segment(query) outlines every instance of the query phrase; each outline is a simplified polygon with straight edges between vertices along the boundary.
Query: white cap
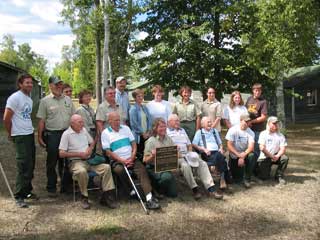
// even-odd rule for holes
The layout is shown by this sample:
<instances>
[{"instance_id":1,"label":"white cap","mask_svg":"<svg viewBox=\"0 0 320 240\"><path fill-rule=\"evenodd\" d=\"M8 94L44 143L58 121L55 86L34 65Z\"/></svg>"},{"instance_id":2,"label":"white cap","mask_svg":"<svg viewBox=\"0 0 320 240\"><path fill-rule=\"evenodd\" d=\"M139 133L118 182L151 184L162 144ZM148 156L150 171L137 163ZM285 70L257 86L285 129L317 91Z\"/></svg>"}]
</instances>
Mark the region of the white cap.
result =
<instances>
[{"instance_id":1,"label":"white cap","mask_svg":"<svg viewBox=\"0 0 320 240\"><path fill-rule=\"evenodd\" d=\"M199 157L197 153L195 152L188 152L185 157L186 160L191 167L198 167L199 165Z\"/></svg>"}]
</instances>

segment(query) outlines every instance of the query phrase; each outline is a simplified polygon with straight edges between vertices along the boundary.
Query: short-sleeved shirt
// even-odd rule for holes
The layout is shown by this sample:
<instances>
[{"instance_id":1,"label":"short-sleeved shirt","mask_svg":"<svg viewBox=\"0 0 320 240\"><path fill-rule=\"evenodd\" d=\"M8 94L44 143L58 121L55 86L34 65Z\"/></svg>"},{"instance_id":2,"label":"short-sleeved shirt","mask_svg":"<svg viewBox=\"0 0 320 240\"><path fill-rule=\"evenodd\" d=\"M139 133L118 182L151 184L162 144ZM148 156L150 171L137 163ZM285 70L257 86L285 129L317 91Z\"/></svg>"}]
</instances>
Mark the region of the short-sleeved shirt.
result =
<instances>
[{"instance_id":1,"label":"short-sleeved shirt","mask_svg":"<svg viewBox=\"0 0 320 240\"><path fill-rule=\"evenodd\" d=\"M195 121L197 117L201 115L201 111L197 103L190 99L188 103L186 104L185 104L181 101L175 104L172 112L175 114L177 114L179 117L180 121Z\"/></svg>"},{"instance_id":2,"label":"short-sleeved shirt","mask_svg":"<svg viewBox=\"0 0 320 240\"><path fill-rule=\"evenodd\" d=\"M120 92L116 87L116 101L119 106L121 106L121 111L122 109L121 115L124 122L128 120L129 118L129 113L130 105L128 93L124 91L122 92Z\"/></svg>"},{"instance_id":3,"label":"short-sleeved shirt","mask_svg":"<svg viewBox=\"0 0 320 240\"><path fill-rule=\"evenodd\" d=\"M190 140L186 132L183 128L176 129L172 128L167 128L167 134L172 140L179 148L179 153L183 155L187 154L188 150L187 146L191 144Z\"/></svg>"},{"instance_id":4,"label":"short-sleeved shirt","mask_svg":"<svg viewBox=\"0 0 320 240\"><path fill-rule=\"evenodd\" d=\"M194 144L205 148L211 151L218 151L219 149L219 147L222 143L219 133L216 129L212 128L208 131L206 129L202 128L198 130L197 131L192 142ZM202 138L202 134L203 134L205 138L206 146L205 145Z\"/></svg>"},{"instance_id":5,"label":"short-sleeved shirt","mask_svg":"<svg viewBox=\"0 0 320 240\"><path fill-rule=\"evenodd\" d=\"M160 136L151 136L145 143L144 156L147 156L152 155L152 150L161 147L173 146L175 145L174 143L169 136L165 135L165 136L162 140L158 137Z\"/></svg>"},{"instance_id":6,"label":"short-sleeved shirt","mask_svg":"<svg viewBox=\"0 0 320 240\"><path fill-rule=\"evenodd\" d=\"M222 112L221 103L216 99L215 98L212 102L207 99L201 104L200 110L201 108L202 116L206 116L210 117L211 120L214 121L218 118L221 118L222 116ZM215 127L219 132L221 131L221 127L220 120L217 125Z\"/></svg>"},{"instance_id":7,"label":"short-sleeved shirt","mask_svg":"<svg viewBox=\"0 0 320 240\"><path fill-rule=\"evenodd\" d=\"M87 105L81 104L78 109L77 109L75 113L80 115L82 118L84 122L84 126L89 133L90 131L90 129L94 129L95 127L95 113L93 108Z\"/></svg>"},{"instance_id":8,"label":"short-sleeved shirt","mask_svg":"<svg viewBox=\"0 0 320 240\"><path fill-rule=\"evenodd\" d=\"M250 96L247 101L246 104L247 109L251 119L255 119L261 116L262 114L267 115L267 101L261 98L257 99L253 98L253 96ZM263 122L259 123L253 123L251 127L252 130L255 131L261 132L262 131L265 129L265 123Z\"/></svg>"},{"instance_id":9,"label":"short-sleeved shirt","mask_svg":"<svg viewBox=\"0 0 320 240\"><path fill-rule=\"evenodd\" d=\"M77 153L86 151L88 147L93 141L92 137L90 135L85 128L81 128L83 129L78 133L74 131L70 126L62 135L60 142L59 149L68 152L75 152ZM77 160L80 158L76 157L71 157L73 158L69 158L69 160Z\"/></svg>"},{"instance_id":10,"label":"short-sleeved shirt","mask_svg":"<svg viewBox=\"0 0 320 240\"><path fill-rule=\"evenodd\" d=\"M125 125L120 125L119 131L118 132L114 130L109 126L104 130L103 131L101 135L101 141L103 150L109 150L116 154L120 157L126 159L130 158L131 157L132 149L131 143L135 141L134 137L129 127Z\"/></svg>"},{"instance_id":11,"label":"short-sleeved shirt","mask_svg":"<svg viewBox=\"0 0 320 240\"><path fill-rule=\"evenodd\" d=\"M70 97L62 95L59 97L57 97L51 94L41 99L37 115L37 117L45 121L45 128L50 131L57 130L63 130L68 128L70 124L70 117L74 114L75 110L74 106Z\"/></svg>"},{"instance_id":12,"label":"short-sleeved shirt","mask_svg":"<svg viewBox=\"0 0 320 240\"><path fill-rule=\"evenodd\" d=\"M240 125L236 125L232 127L228 130L228 131L225 138L227 141L231 141L238 152L244 152L248 147L249 143L254 143L254 132L249 128L245 129L247 130L242 130L240 127ZM232 158L237 158L237 156L231 153L230 154Z\"/></svg>"},{"instance_id":13,"label":"short-sleeved shirt","mask_svg":"<svg viewBox=\"0 0 320 240\"><path fill-rule=\"evenodd\" d=\"M223 115L223 119L225 119L229 121L232 127L233 126L238 125L240 122L240 118L241 114L243 114L248 113L248 112L245 106L243 104L242 106L238 105L239 106L235 106L232 108L229 107L231 106L227 106L224 110Z\"/></svg>"},{"instance_id":14,"label":"short-sleeved shirt","mask_svg":"<svg viewBox=\"0 0 320 240\"><path fill-rule=\"evenodd\" d=\"M167 101L163 100L160 102L159 102L152 100L145 106L147 107L151 117L152 121L152 122L157 118L161 118L165 120L166 123L167 121L169 116L172 112L170 103Z\"/></svg>"},{"instance_id":15,"label":"short-sleeved shirt","mask_svg":"<svg viewBox=\"0 0 320 240\"><path fill-rule=\"evenodd\" d=\"M11 109L14 113L11 120L12 122L11 132L11 136L26 135L32 134L34 130L32 123L31 117L32 109L33 102L32 99L21 91L18 91L14 93L7 99L6 109L7 108Z\"/></svg>"},{"instance_id":16,"label":"short-sleeved shirt","mask_svg":"<svg viewBox=\"0 0 320 240\"><path fill-rule=\"evenodd\" d=\"M265 145L267 151L274 155L279 152L280 148L281 147L285 147L287 146L287 142L283 134L277 132L273 133L272 133L267 130L265 130L260 133L260 134L258 142L260 144ZM266 158L265 154L261 151L260 154L259 159L261 159Z\"/></svg>"},{"instance_id":17,"label":"short-sleeved shirt","mask_svg":"<svg viewBox=\"0 0 320 240\"><path fill-rule=\"evenodd\" d=\"M117 103L115 107L113 107L106 101L104 101L98 106L96 114L96 120L103 121L104 123L104 128L108 127L109 125L108 123L107 114L111 112L118 112L120 115L120 120L121 124L123 124L125 123L122 116L122 112L121 105L120 107Z\"/></svg>"}]
</instances>

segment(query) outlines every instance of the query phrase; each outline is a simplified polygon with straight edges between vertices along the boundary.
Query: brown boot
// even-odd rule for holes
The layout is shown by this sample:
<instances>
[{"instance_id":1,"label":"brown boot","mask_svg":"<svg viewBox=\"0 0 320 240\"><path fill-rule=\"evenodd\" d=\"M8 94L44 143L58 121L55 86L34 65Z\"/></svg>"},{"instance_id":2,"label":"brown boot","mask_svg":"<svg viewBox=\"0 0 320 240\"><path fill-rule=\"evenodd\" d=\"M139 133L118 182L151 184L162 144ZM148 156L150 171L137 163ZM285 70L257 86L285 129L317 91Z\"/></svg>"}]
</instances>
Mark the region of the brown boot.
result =
<instances>
[{"instance_id":1,"label":"brown boot","mask_svg":"<svg viewBox=\"0 0 320 240\"><path fill-rule=\"evenodd\" d=\"M118 208L119 206L116 202L113 196L113 195L112 191L106 191L104 192L103 192L100 200L100 204L104 206L106 206L112 209Z\"/></svg>"}]
</instances>

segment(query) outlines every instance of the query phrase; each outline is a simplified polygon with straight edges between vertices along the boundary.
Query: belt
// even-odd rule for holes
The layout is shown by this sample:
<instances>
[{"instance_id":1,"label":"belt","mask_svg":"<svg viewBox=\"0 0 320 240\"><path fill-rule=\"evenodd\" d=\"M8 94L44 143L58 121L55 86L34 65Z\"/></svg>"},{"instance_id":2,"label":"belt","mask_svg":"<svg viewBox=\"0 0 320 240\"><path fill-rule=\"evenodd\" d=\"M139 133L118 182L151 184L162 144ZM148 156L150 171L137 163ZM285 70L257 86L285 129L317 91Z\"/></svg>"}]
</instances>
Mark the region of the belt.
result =
<instances>
[{"instance_id":1,"label":"belt","mask_svg":"<svg viewBox=\"0 0 320 240\"><path fill-rule=\"evenodd\" d=\"M47 129L44 131L51 133L62 133L67 129L59 130L47 130Z\"/></svg>"}]
</instances>

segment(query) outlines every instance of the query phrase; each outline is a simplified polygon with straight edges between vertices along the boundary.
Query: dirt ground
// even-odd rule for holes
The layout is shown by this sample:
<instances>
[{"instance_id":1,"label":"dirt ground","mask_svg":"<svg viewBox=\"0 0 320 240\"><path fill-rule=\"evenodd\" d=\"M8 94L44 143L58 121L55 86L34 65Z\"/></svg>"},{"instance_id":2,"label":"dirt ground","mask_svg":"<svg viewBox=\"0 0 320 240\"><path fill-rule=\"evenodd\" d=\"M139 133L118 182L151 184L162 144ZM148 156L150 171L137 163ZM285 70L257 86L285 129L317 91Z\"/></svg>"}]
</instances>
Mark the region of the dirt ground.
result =
<instances>
[{"instance_id":1,"label":"dirt ground","mask_svg":"<svg viewBox=\"0 0 320 240\"><path fill-rule=\"evenodd\" d=\"M291 126L287 132L289 146L287 154L290 158L286 179L288 184L280 187L270 180L261 184L255 183L251 189L245 190L242 186L234 185L232 194L225 195L224 200L220 201L204 197L199 201L194 201L187 187L179 181L180 196L176 199L166 199L161 202L162 210L145 215L138 201L120 200L120 209L112 210L100 206L97 201L98 195L89 193L92 204L91 210L85 211L80 209L79 202L73 203L72 195L61 195L56 199L49 199L46 194L45 187L46 180L45 173L45 151L37 146L37 160L34 182L34 192L40 196L40 201L32 202L29 209L18 209L12 201L2 175L0 179L0 239L145 239L250 239L254 240L271 239L293 239L297 240L320 239L320 127L308 125L299 126ZM15 162L13 144L8 142L2 131L0 142L0 158L11 185L14 186L15 178Z\"/></svg>"}]
</instances>

